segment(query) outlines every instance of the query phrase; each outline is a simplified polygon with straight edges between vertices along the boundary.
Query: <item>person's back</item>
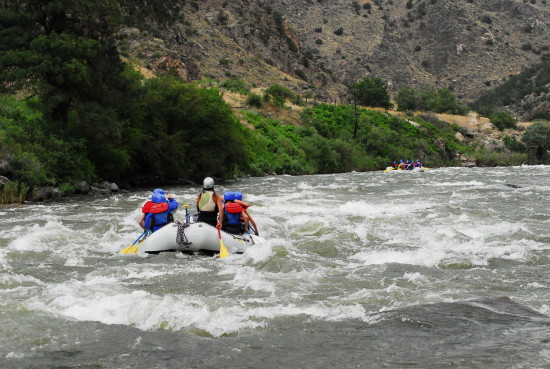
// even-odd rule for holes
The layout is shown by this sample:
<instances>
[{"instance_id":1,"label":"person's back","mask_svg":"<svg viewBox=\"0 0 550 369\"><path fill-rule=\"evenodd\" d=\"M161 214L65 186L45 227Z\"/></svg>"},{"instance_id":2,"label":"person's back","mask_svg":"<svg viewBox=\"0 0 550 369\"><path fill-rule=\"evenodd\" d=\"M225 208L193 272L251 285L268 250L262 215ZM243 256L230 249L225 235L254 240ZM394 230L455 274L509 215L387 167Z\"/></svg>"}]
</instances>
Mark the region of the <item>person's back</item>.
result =
<instances>
[{"instance_id":1,"label":"person's back","mask_svg":"<svg viewBox=\"0 0 550 369\"><path fill-rule=\"evenodd\" d=\"M243 234L245 230L248 231L248 218L244 212L241 204L235 202L235 194L232 192L226 192L224 195L224 221L222 227L223 230L229 233L236 234ZM241 224L241 218L245 219L244 220L244 230Z\"/></svg>"},{"instance_id":2,"label":"person's back","mask_svg":"<svg viewBox=\"0 0 550 369\"><path fill-rule=\"evenodd\" d=\"M198 212L197 221L206 223L216 227L220 226L224 216L220 214L222 209L219 208L222 206L220 196L214 191L214 181L211 177L207 177L203 182L203 189L197 198L197 210ZM219 215L222 219L218 219Z\"/></svg>"},{"instance_id":3,"label":"person's back","mask_svg":"<svg viewBox=\"0 0 550 369\"><path fill-rule=\"evenodd\" d=\"M259 236L259 232L256 224L254 220L248 211L248 209L250 205L244 202L242 193L237 191L236 193L235 191L235 199L234 201L242 206L242 209L245 215L247 216L248 220L248 227L249 229L251 224L253 228L254 229L252 229L257 236ZM245 221L243 218L243 222Z\"/></svg>"},{"instance_id":4,"label":"person's back","mask_svg":"<svg viewBox=\"0 0 550 369\"><path fill-rule=\"evenodd\" d=\"M145 228L154 232L163 227L167 224L174 221L173 214L177 209L179 205L176 200L169 196L167 200L164 194L164 190L162 193L154 191L148 213L145 218L144 224Z\"/></svg>"}]
</instances>

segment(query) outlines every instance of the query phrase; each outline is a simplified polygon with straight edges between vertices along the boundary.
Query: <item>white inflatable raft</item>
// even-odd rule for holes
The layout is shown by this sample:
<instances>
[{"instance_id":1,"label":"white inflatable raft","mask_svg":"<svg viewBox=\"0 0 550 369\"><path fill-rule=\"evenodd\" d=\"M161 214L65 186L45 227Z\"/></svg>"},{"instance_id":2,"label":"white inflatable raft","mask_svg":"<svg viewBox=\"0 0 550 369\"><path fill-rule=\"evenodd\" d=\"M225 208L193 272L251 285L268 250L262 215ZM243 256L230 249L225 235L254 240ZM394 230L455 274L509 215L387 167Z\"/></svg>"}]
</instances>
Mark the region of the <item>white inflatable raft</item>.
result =
<instances>
[{"instance_id":1,"label":"white inflatable raft","mask_svg":"<svg viewBox=\"0 0 550 369\"><path fill-rule=\"evenodd\" d=\"M410 173L413 172L424 172L425 170L429 170L429 168L421 167L416 167L411 170L396 169L392 167L387 167L384 171L385 173L392 172Z\"/></svg>"},{"instance_id":2,"label":"white inflatable raft","mask_svg":"<svg viewBox=\"0 0 550 369\"><path fill-rule=\"evenodd\" d=\"M146 237L144 241L139 244L138 253L157 253L167 251L175 251L190 252L201 251L206 252L219 253L220 247L220 240L218 234L218 230L214 227L208 224L200 222L187 224L176 222L167 225ZM261 240L259 237L247 234L241 235L234 235L221 230L221 235L224 245L230 253L242 253L249 247ZM178 229L180 233L180 237L178 237Z\"/></svg>"}]
</instances>

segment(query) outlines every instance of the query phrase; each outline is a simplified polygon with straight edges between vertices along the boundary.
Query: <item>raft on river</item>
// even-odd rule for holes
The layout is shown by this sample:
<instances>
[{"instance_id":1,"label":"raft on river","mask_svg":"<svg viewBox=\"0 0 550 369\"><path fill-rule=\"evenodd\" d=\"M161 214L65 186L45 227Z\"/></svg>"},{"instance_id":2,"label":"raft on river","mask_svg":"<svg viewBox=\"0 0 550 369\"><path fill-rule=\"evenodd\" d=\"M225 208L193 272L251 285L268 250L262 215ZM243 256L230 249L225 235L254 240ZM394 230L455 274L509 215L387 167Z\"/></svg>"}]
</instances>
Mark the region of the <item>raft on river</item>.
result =
<instances>
[{"instance_id":1,"label":"raft on river","mask_svg":"<svg viewBox=\"0 0 550 369\"><path fill-rule=\"evenodd\" d=\"M390 172L424 172L425 170L429 170L429 168L421 167L416 167L412 169L408 170L401 169L397 169L393 167L387 167L384 171L385 173Z\"/></svg>"},{"instance_id":2,"label":"raft on river","mask_svg":"<svg viewBox=\"0 0 550 369\"><path fill-rule=\"evenodd\" d=\"M197 251L219 253L220 249L220 240L217 229L209 224L200 222L193 223L175 222L167 225L146 237L143 241L139 243L136 252L141 253L150 253L154 254L159 252L172 251L193 252ZM220 233L223 243L230 253L242 253L249 247L261 240L259 237L246 233L242 235L236 235L221 231Z\"/></svg>"}]
</instances>

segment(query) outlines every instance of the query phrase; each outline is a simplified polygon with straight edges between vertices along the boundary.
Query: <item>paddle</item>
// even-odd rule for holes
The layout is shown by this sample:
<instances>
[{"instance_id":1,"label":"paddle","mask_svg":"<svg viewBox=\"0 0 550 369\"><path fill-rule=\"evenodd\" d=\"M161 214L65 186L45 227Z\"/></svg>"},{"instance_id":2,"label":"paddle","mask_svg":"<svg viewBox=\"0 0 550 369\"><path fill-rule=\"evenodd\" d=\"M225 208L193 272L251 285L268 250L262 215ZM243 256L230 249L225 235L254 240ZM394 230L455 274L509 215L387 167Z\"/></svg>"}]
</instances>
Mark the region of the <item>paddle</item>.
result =
<instances>
[{"instance_id":1,"label":"paddle","mask_svg":"<svg viewBox=\"0 0 550 369\"><path fill-rule=\"evenodd\" d=\"M122 250L121 251L122 254L125 254L138 253L138 249L139 245L138 241L143 237L146 236L149 230L145 230L132 244L132 245Z\"/></svg>"},{"instance_id":2,"label":"paddle","mask_svg":"<svg viewBox=\"0 0 550 369\"><path fill-rule=\"evenodd\" d=\"M189 205L187 204L184 205L185 211L185 216L186 224L189 224L189 216L188 209Z\"/></svg>"},{"instance_id":3,"label":"paddle","mask_svg":"<svg viewBox=\"0 0 550 369\"><path fill-rule=\"evenodd\" d=\"M218 233L220 241L220 249L219 258L224 258L229 256L229 253L223 242L221 235L220 229L218 229Z\"/></svg>"}]
</instances>

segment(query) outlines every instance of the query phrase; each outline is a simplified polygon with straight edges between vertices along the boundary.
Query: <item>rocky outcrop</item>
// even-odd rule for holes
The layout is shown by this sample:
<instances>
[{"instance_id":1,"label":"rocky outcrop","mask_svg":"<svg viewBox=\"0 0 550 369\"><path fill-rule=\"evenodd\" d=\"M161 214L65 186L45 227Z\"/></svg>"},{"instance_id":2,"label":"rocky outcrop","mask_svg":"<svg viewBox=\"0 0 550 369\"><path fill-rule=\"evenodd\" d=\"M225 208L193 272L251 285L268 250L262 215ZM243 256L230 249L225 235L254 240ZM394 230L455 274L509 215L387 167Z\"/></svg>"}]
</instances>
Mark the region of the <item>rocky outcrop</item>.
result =
<instances>
[{"instance_id":1,"label":"rocky outcrop","mask_svg":"<svg viewBox=\"0 0 550 369\"><path fill-rule=\"evenodd\" d=\"M5 176L10 175L12 171L10 163L6 160L0 160L0 176Z\"/></svg>"},{"instance_id":2,"label":"rocky outcrop","mask_svg":"<svg viewBox=\"0 0 550 369\"><path fill-rule=\"evenodd\" d=\"M60 199L63 195L59 188L51 186L38 186L34 188L29 200L36 202L41 202L51 200L56 200Z\"/></svg>"},{"instance_id":3,"label":"rocky outcrop","mask_svg":"<svg viewBox=\"0 0 550 369\"><path fill-rule=\"evenodd\" d=\"M154 65L155 69L162 72L174 74L184 81L188 81L188 74L187 69L185 65L182 61L175 59L170 56L163 56L156 61Z\"/></svg>"},{"instance_id":4,"label":"rocky outcrop","mask_svg":"<svg viewBox=\"0 0 550 369\"><path fill-rule=\"evenodd\" d=\"M155 70L171 69L191 80L208 76L220 80L237 75L253 85L266 87L277 82L299 93L310 92L327 102L341 102L348 92L345 84L363 77L378 77L387 82L392 94L404 85L417 89L429 86L450 88L463 102L469 102L531 65L540 62L550 43L550 8L545 1L508 0L504 1L437 1L421 0L408 2L387 0L365 1L336 0L328 1L314 0L300 1L278 0L207 0L186 2L178 21L163 24L161 20L144 25L142 30L132 29L126 32L125 49L132 57ZM534 101L535 97L527 97L523 109Z\"/></svg>"}]
</instances>

